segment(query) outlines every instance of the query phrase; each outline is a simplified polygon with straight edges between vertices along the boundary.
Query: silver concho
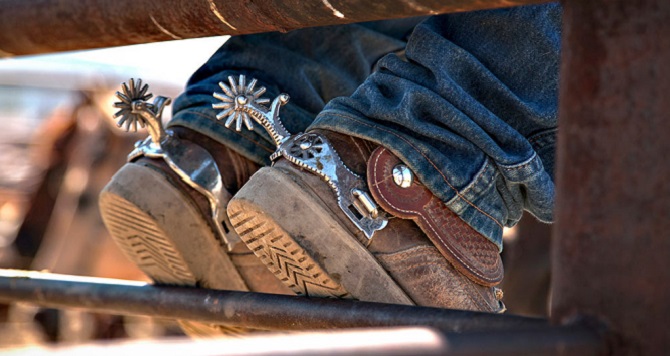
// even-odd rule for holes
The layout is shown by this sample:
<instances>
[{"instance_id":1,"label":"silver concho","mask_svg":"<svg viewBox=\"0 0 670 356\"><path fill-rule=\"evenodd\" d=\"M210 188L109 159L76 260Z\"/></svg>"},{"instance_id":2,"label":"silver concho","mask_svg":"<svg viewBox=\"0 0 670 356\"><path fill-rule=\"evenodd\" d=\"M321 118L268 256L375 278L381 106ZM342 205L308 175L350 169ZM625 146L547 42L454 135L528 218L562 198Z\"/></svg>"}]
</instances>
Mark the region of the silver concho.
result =
<instances>
[{"instance_id":1,"label":"silver concho","mask_svg":"<svg viewBox=\"0 0 670 356\"><path fill-rule=\"evenodd\" d=\"M219 85L224 93L213 93L213 96L221 101L214 104L212 108L222 110L216 117L220 120L226 119L225 126L230 128L235 122L235 129L239 131L243 124L251 131L254 127L249 118L260 124L270 135L278 148L270 158L274 161L280 156L297 165L318 175L329 185L336 195L339 207L364 234L369 242L375 232L384 228L388 222L370 196L364 179L349 170L344 164L326 137L322 135L311 133L301 133L293 135L285 129L279 116L279 109L289 101L289 95L281 94L271 102L269 107L263 106L271 101L260 97L266 90L262 87L254 91L257 82L254 78L247 86L245 75L240 75L238 81L233 77L228 77L228 83L220 82Z\"/></svg>"},{"instance_id":2,"label":"silver concho","mask_svg":"<svg viewBox=\"0 0 670 356\"><path fill-rule=\"evenodd\" d=\"M392 172L394 183L398 186L402 188L406 188L410 187L413 182L413 174L411 170L407 166L403 164L398 164L393 168Z\"/></svg>"}]
</instances>

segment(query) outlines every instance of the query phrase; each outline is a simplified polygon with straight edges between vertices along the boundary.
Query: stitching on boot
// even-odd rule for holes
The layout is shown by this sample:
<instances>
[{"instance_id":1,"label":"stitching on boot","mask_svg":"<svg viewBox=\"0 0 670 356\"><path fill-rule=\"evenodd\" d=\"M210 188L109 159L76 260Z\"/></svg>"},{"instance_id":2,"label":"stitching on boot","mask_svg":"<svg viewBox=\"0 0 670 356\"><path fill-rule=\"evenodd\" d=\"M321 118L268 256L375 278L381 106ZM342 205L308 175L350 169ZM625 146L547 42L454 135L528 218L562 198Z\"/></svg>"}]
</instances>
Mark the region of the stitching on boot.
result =
<instances>
[{"instance_id":1,"label":"stitching on boot","mask_svg":"<svg viewBox=\"0 0 670 356\"><path fill-rule=\"evenodd\" d=\"M491 279L486 277L479 271L475 270L471 267L456 254L454 252L450 246L445 242L432 224L431 220L424 219L428 226L435 235L456 259L470 272L484 280L490 281ZM406 212L404 213L415 215L413 211L409 211L398 207L393 204L387 200L384 194L380 194L381 198L390 206L399 211ZM374 168L375 176L377 176L377 168L379 165L377 164L381 156L380 154L375 157L375 161Z\"/></svg>"},{"instance_id":2,"label":"stitching on boot","mask_svg":"<svg viewBox=\"0 0 670 356\"><path fill-rule=\"evenodd\" d=\"M418 153L426 159L433 167L438 174L442 177L444 182L454 191L456 195L460 198L466 203L471 206L484 215L492 220L496 224L502 228L504 226L493 217L484 211L466 198L449 182L444 174L438 168L436 164L428 157L416 147L409 141L403 137L391 131L381 127L374 127L374 128L384 131L395 136L407 144ZM355 118L342 115L334 113L330 113L331 115L355 121L360 124L373 128L372 126Z\"/></svg>"}]
</instances>

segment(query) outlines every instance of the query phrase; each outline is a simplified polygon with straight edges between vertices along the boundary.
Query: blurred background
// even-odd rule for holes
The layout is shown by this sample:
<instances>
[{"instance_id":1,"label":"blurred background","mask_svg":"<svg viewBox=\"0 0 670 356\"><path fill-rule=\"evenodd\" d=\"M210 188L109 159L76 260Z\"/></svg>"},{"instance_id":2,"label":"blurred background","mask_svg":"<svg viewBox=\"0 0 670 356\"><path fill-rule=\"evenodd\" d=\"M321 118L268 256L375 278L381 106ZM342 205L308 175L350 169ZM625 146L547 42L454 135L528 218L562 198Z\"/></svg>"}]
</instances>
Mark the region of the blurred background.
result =
<instances>
[{"instance_id":1,"label":"blurred background","mask_svg":"<svg viewBox=\"0 0 670 356\"><path fill-rule=\"evenodd\" d=\"M115 127L112 115L116 110L112 105L121 83L131 78L142 78L153 94L176 98L190 76L228 37L208 38L148 44L41 56L0 59L0 165L0 268L42 270L56 273L137 280L147 280L142 272L126 259L108 236L98 213L97 202L98 193L122 164L136 141L147 136L145 131L127 133ZM97 339L153 337L180 333L179 328L166 321L157 321L146 318L100 315L77 311L52 310L17 304L0 306L0 347L59 342L83 342ZM168 121L171 115L169 107L163 116Z\"/></svg>"},{"instance_id":2,"label":"blurred background","mask_svg":"<svg viewBox=\"0 0 670 356\"><path fill-rule=\"evenodd\" d=\"M189 77L227 38L214 37L41 56L0 59L0 118L3 128L0 132L0 268L36 270L76 275L148 281L145 275L127 260L108 236L100 218L97 205L98 193L125 160L137 140L146 137L147 132L127 133L117 129L112 119L114 94L128 78L142 78L153 94L174 98L180 93ZM74 343L125 338L149 338L182 334L174 322L146 318L95 314L81 311L45 309L29 305L0 305L0 350L18 346L51 344L58 342ZM517 228L506 230L504 258L506 275L503 287L509 312L523 315L546 316L549 282L549 256L550 226L538 223L527 214ZM163 118L170 120L169 107Z\"/></svg>"}]
</instances>

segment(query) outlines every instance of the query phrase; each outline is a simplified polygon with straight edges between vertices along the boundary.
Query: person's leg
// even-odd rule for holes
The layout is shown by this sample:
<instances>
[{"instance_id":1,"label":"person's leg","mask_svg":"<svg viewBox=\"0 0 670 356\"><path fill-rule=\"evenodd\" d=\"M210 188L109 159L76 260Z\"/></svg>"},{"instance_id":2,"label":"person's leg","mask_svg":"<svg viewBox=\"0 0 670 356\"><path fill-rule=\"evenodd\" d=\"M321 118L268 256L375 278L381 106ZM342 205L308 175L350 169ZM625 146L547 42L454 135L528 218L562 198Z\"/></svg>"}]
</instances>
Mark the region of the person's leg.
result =
<instances>
[{"instance_id":1,"label":"person's leg","mask_svg":"<svg viewBox=\"0 0 670 356\"><path fill-rule=\"evenodd\" d=\"M218 289L248 290L272 293L291 293L257 259L239 240L224 218L215 213L215 209L225 212L227 199L238 190L269 156L269 139L266 134L229 132L217 118L212 106L212 92L220 90L219 81L227 82L228 74L249 74L259 77L270 93L277 92L279 87L290 89L294 95L290 128L304 130L327 101L336 96L351 94L370 72L377 60L385 54L405 48L405 36L419 20L403 20L301 30L286 34L272 33L235 37L226 42L216 54L191 77L185 92L175 102L168 140L162 143L163 154L157 154L148 142L139 149L146 153L134 156L113 178L101 194L100 205L101 215L114 240L139 267L157 283L199 286ZM206 334L235 331L193 323L184 323L184 329L191 334ZM127 103L121 102L121 119L132 120L130 101L138 98L126 98ZM204 174L212 174L206 179L190 179ZM231 251L227 251L223 241L227 237ZM198 189L204 187L209 189L209 196ZM131 90L124 93L133 96Z\"/></svg>"},{"instance_id":2,"label":"person's leg","mask_svg":"<svg viewBox=\"0 0 670 356\"><path fill-rule=\"evenodd\" d=\"M413 170L421 181L451 209L472 226L502 248L501 234L503 226L513 226L520 218L524 208L543 221L551 221L554 189L552 178L555 133L557 129L558 72L560 43L560 8L558 4L547 4L498 10L436 16L417 26L408 43L405 60L389 54L379 62L379 70L371 75L352 95L332 100L309 128L330 130L366 139L387 147Z\"/></svg>"},{"instance_id":3,"label":"person's leg","mask_svg":"<svg viewBox=\"0 0 670 356\"><path fill-rule=\"evenodd\" d=\"M260 170L229 204L229 215L241 237L288 286L298 293L491 311L499 310L495 288L503 276L499 255L502 227L515 224L524 208L544 220L550 220L553 195L551 146L556 128L556 114L560 12L557 4L435 16L418 26L409 39L405 59L389 54L378 63L378 71L372 73L352 95L331 100L305 134L277 139L279 158L273 167ZM282 107L281 118L289 116L290 103ZM374 208L370 195L385 212ZM396 217L387 219L386 212Z\"/></svg>"},{"instance_id":4,"label":"person's leg","mask_svg":"<svg viewBox=\"0 0 670 356\"><path fill-rule=\"evenodd\" d=\"M237 81L239 74L258 80L257 90L261 85L268 90L263 96L274 97L281 92L291 93L291 105L283 108L286 127L293 132L302 132L308 127L327 102L334 98L349 95L368 77L378 60L388 53L402 51L406 44L406 38L421 18L406 19L304 29L285 33L269 33L231 37L213 57L192 76L184 93L174 103L174 117L168 127L182 126L205 134L259 164L268 164L270 154L275 150L272 141L261 127L252 132L245 130L238 132L224 128L225 120L215 120L216 112L211 105L216 101L211 92L220 91L219 82L229 84L228 77L233 76Z\"/></svg>"}]
</instances>

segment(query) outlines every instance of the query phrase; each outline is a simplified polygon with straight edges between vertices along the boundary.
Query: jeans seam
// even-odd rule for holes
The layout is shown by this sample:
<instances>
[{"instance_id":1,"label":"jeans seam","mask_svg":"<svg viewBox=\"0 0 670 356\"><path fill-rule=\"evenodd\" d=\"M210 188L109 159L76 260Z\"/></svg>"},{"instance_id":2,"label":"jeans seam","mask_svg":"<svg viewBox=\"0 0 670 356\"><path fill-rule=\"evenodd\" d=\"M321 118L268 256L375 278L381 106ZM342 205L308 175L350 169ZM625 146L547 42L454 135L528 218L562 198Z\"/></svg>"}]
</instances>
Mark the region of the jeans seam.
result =
<instances>
[{"instance_id":1,"label":"jeans seam","mask_svg":"<svg viewBox=\"0 0 670 356\"><path fill-rule=\"evenodd\" d=\"M535 163L535 158L537 157L537 153L533 151L533 154L527 159L520 163L513 165L509 165L499 164L499 166L506 170L510 171L513 170L517 170L522 169L534 163Z\"/></svg>"},{"instance_id":2,"label":"jeans seam","mask_svg":"<svg viewBox=\"0 0 670 356\"><path fill-rule=\"evenodd\" d=\"M481 177L485 172L489 164L489 159L486 159L484 163L480 169L479 169L477 174L461 193L463 195L467 194L470 190L474 189L478 182L480 181Z\"/></svg>"},{"instance_id":3,"label":"jeans seam","mask_svg":"<svg viewBox=\"0 0 670 356\"><path fill-rule=\"evenodd\" d=\"M328 114L346 119L352 120L358 123L369 127L378 129L386 132L397 137L403 141L407 144L414 150L426 159L434 169L442 177L444 182L453 190L455 194L467 204L471 206L484 215L493 221L502 228L502 224L493 217L484 211L475 204L470 201L464 196L449 182L444 174L439 170L434 162L422 152L415 147L412 143L405 138L401 136L396 133L382 127L374 127L374 126L359 120L356 118L336 113L330 113Z\"/></svg>"}]
</instances>

